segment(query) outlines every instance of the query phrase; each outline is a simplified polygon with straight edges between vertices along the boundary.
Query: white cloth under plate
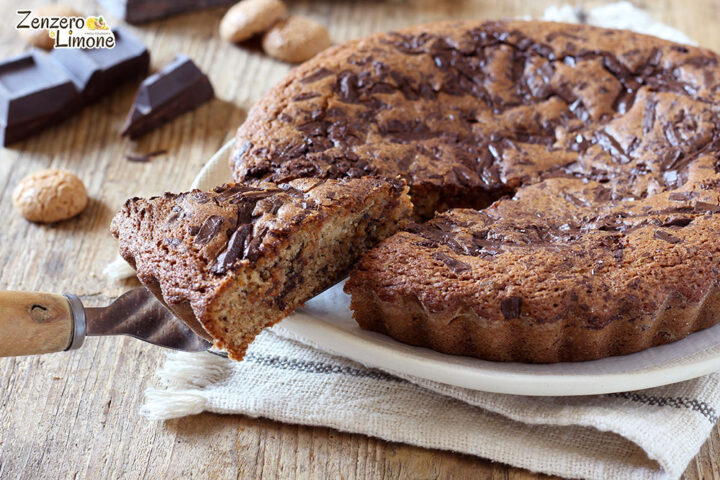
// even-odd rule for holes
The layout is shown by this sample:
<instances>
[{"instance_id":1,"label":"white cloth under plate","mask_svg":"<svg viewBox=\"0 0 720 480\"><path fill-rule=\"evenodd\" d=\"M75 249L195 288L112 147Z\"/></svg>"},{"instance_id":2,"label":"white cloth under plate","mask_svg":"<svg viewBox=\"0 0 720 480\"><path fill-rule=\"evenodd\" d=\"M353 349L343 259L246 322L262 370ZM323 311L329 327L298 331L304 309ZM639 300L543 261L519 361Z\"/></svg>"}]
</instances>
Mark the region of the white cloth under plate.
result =
<instances>
[{"instance_id":1,"label":"white cloth under plate","mask_svg":"<svg viewBox=\"0 0 720 480\"><path fill-rule=\"evenodd\" d=\"M244 362L235 362L210 354L172 353L159 373L160 386L148 390L142 413L152 419L163 420L207 411L269 418L288 423L323 426L429 448L467 453L535 471L575 478L606 479L611 478L678 479L711 433L720 412L720 374L642 391L583 397L526 397L479 392L372 369L288 337L288 332L275 328L260 335L251 346ZM547 10L543 19L570 22L582 21L600 26L631 29L686 43L692 42L680 32L651 19L646 13L622 2L583 12L571 7L555 7ZM129 275L117 265L109 270L119 276Z\"/></svg>"},{"instance_id":2,"label":"white cloth under plate","mask_svg":"<svg viewBox=\"0 0 720 480\"><path fill-rule=\"evenodd\" d=\"M642 391L586 397L526 397L479 392L413 378L404 378L366 367L278 335L271 330L261 334L251 346L244 362L236 362L208 353L171 353L159 373L160 387L148 389L142 413L153 420L168 419L207 411L267 418L287 423L322 426L378 437L386 440L475 455L535 471L575 478L603 479L618 478L651 479L677 479L704 443L716 422L720 408L720 374Z\"/></svg>"}]
</instances>

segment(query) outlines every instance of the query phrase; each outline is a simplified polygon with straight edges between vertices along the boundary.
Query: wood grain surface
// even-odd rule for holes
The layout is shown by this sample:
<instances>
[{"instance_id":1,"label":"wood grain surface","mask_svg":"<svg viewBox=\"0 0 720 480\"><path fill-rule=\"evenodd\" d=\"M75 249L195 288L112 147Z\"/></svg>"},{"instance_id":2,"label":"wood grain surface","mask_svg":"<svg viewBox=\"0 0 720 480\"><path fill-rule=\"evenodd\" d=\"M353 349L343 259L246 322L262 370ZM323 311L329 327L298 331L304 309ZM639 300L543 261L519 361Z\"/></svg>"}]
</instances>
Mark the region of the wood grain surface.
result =
<instances>
[{"instance_id":1,"label":"wood grain surface","mask_svg":"<svg viewBox=\"0 0 720 480\"><path fill-rule=\"evenodd\" d=\"M0 477L10 479L91 478L126 479L149 478L452 478L533 479L541 476L474 457L413 447L327 429L287 425L261 419L205 414L162 423L149 421L138 415L145 388L155 382L154 373L166 357L163 351L129 338L89 338L78 352L0 359ZM176 120L134 143L118 135L137 85L125 85L71 119L31 139L0 151L0 289L77 293L90 306L103 305L136 283L114 283L102 277L102 268L115 257L116 245L108 233L109 220L126 197L184 189L209 156L230 138L255 100L290 68L263 56L255 41L238 47L221 42L216 30L225 9L213 9L130 28L150 47L153 69L161 68L179 52L189 55L209 75L219 98ZM288 1L292 12L310 15L327 24L335 42L427 21L451 18L494 18L541 14L545 7L561 0L417 0L413 1L347 0ZM84 180L93 201L80 217L52 227L30 224L12 210L11 189L27 174L47 166L72 170ZM720 51L720 2L705 0L648 0L636 3L661 20L681 29L704 45ZM39 6L47 2L0 0L0 55L6 56L26 49L14 30L17 9ZM720 479L720 428L716 430L684 474L687 479ZM64 1L86 15L106 13L93 1ZM149 163L128 163L125 155L146 153L165 148L168 154L151 158ZM119 22L108 16L110 26Z\"/></svg>"}]
</instances>

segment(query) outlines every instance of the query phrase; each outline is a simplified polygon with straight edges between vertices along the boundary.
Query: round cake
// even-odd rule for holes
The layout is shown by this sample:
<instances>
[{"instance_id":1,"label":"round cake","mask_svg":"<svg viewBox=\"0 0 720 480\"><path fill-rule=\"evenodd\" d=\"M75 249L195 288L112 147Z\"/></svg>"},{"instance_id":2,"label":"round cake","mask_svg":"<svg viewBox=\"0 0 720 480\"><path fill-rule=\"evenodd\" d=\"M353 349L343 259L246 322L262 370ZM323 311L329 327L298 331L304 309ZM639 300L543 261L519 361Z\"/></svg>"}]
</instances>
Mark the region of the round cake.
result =
<instances>
[{"instance_id":1,"label":"round cake","mask_svg":"<svg viewBox=\"0 0 720 480\"><path fill-rule=\"evenodd\" d=\"M447 352L495 360L533 362L579 361L629 353L675 340L720 321L720 147L719 122L720 57L710 51L625 31L543 22L442 22L374 36L329 49L293 71L256 104L238 131L230 163L237 181L286 181L300 177L403 177L409 184L417 223L365 254L346 284L355 318L362 327L385 333L403 342Z\"/></svg>"}]
</instances>

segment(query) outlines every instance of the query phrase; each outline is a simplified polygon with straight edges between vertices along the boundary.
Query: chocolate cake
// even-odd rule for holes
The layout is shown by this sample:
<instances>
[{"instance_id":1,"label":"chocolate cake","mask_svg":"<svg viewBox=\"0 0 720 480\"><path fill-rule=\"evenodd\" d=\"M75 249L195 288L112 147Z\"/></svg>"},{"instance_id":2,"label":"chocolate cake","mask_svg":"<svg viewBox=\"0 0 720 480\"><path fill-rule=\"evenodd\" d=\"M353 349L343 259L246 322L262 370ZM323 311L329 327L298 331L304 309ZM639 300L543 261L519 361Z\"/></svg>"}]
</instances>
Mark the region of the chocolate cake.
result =
<instances>
[{"instance_id":1,"label":"chocolate cake","mask_svg":"<svg viewBox=\"0 0 720 480\"><path fill-rule=\"evenodd\" d=\"M720 267L720 144L719 139L720 57L711 51L624 31L542 22L442 22L370 37L329 49L295 70L254 107L238 131L231 163L236 179L248 182L306 177L333 178L401 175L408 183L418 222L437 216L392 237L364 257L346 284L360 326L388 334L399 340L445 352L503 361L546 362L585 360L628 353L676 340L720 321L720 294L717 287Z\"/></svg>"},{"instance_id":2,"label":"chocolate cake","mask_svg":"<svg viewBox=\"0 0 720 480\"><path fill-rule=\"evenodd\" d=\"M121 254L137 271L138 279L199 334L210 337L218 348L226 349L232 359L242 359L247 346L262 329L279 321L310 298L339 280L364 251L395 232L408 218L412 209L404 182L368 178L340 180L301 179L283 184L266 184L254 186L227 184L210 192L194 191L145 199L133 198L128 201L112 222L112 232L119 240Z\"/></svg>"}]
</instances>

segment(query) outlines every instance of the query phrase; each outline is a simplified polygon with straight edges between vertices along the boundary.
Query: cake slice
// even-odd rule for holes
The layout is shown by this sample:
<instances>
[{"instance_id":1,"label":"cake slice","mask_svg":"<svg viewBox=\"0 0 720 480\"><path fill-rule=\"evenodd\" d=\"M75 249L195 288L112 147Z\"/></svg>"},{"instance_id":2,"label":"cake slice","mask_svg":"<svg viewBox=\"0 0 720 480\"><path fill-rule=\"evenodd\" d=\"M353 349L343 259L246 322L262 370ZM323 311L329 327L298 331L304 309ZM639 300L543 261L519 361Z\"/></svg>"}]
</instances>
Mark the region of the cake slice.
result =
<instances>
[{"instance_id":1,"label":"cake slice","mask_svg":"<svg viewBox=\"0 0 720 480\"><path fill-rule=\"evenodd\" d=\"M262 184L258 186L227 184L208 192L195 190L187 193L165 195L148 199L134 198L128 200L112 222L111 232L119 239L120 254L137 270L138 278L181 318L198 332L210 336L216 347L225 349L233 359L241 360L249 344L261 330L281 320L309 299L341 279L364 252L399 229L410 216L412 209L404 182L363 178L348 180L298 179L285 184Z\"/></svg>"}]
</instances>

